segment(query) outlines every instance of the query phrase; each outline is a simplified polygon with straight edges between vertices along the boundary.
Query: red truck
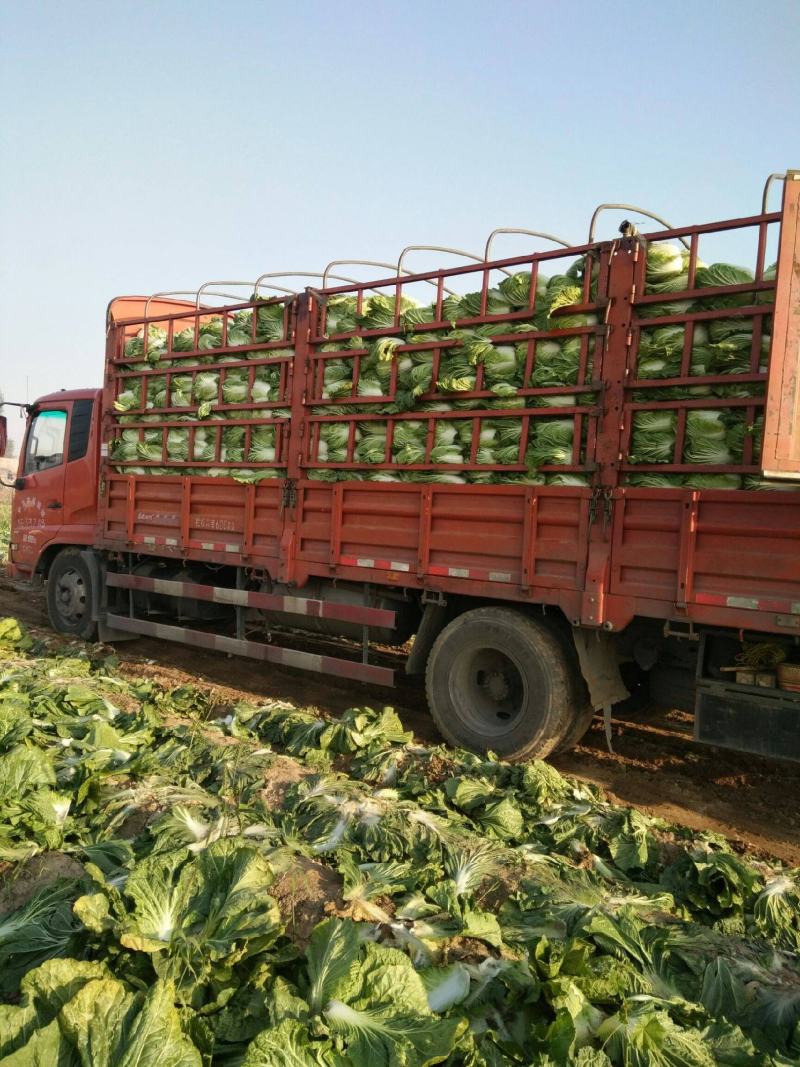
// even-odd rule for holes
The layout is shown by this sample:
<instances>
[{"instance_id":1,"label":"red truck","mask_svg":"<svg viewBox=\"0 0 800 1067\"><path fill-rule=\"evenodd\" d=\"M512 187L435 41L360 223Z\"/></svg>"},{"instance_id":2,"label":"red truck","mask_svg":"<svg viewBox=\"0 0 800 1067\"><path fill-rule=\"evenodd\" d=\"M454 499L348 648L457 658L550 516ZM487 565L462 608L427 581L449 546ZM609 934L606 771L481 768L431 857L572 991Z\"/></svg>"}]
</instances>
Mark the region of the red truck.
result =
<instances>
[{"instance_id":1,"label":"red truck","mask_svg":"<svg viewBox=\"0 0 800 1067\"><path fill-rule=\"evenodd\" d=\"M431 714L448 742L514 759L546 755L579 739L595 712L625 697L628 670L642 672L654 703L693 710L697 741L800 760L800 694L788 686L748 684L731 671L744 644L764 643L788 662L800 659L800 493L761 490L800 479L800 171L783 177L782 210L748 217L643 234L624 223L619 238L506 258L413 275L399 266L388 278L308 289L213 306L204 298L124 297L109 305L104 388L52 393L30 405L13 506L10 563L13 576L46 582L50 619L60 633L109 640L145 635L387 687L399 662L411 676L424 675ZM711 284L701 256L706 240L751 235L756 267L750 279ZM687 444L698 415L738 420L743 439L737 455L700 466ZM748 331L746 366L696 366L696 339L719 327L715 358L724 358L731 321ZM635 440L643 411L670 428L670 452L647 462ZM536 304L554 270L579 288L543 320ZM659 288L656 258L674 241L682 257L681 290ZM569 384L549 384L540 372L548 353L565 351L569 341L576 362ZM555 418L572 427L566 452L555 460L538 450ZM494 379L486 347L515 352L515 388ZM645 360L665 327L679 329L680 347L665 360ZM481 450L499 427L514 443L502 453ZM458 464L441 442L461 440ZM777 269L767 266L768 249L777 247ZM466 378L462 354L474 353Z\"/></svg>"}]
</instances>

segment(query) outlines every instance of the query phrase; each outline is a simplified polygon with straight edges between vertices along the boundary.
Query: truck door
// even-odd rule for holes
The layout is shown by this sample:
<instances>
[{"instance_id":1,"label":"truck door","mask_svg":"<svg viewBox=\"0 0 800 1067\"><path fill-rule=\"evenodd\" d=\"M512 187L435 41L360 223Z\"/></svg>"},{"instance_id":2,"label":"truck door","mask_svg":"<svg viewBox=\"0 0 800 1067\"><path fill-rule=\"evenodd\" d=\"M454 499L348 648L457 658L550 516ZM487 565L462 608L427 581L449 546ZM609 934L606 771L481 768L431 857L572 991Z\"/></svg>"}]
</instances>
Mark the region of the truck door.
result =
<instances>
[{"instance_id":1,"label":"truck door","mask_svg":"<svg viewBox=\"0 0 800 1067\"><path fill-rule=\"evenodd\" d=\"M86 398L72 400L69 420L68 443L66 447L62 523L71 543L84 543L89 540L96 521L97 495L97 473L98 461L96 443L96 427L94 421L94 400Z\"/></svg>"},{"instance_id":2,"label":"truck door","mask_svg":"<svg viewBox=\"0 0 800 1067\"><path fill-rule=\"evenodd\" d=\"M32 570L44 546L54 538L62 525L65 472L65 450L68 415L67 404L60 405L54 402L46 404L36 410L29 422L20 468L21 486L14 494L12 512L13 563L28 572Z\"/></svg>"}]
</instances>

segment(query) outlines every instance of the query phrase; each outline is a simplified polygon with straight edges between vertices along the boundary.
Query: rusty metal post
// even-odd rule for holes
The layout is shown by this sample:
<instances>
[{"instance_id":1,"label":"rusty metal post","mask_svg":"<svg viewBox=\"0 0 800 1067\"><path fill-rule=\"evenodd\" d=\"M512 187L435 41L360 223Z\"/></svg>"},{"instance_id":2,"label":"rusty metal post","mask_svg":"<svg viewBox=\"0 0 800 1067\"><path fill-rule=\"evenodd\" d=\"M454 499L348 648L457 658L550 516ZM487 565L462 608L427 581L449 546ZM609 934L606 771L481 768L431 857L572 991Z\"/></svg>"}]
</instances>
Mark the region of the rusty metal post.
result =
<instances>
[{"instance_id":1,"label":"rusty metal post","mask_svg":"<svg viewBox=\"0 0 800 1067\"><path fill-rule=\"evenodd\" d=\"M611 495L619 483L625 390L629 371L628 363L631 340L632 305L643 282L643 257L639 242L633 238L624 238L602 248L600 259L600 287L598 303L603 295L607 300L604 322L605 331L599 374L603 385L594 459L597 465L593 498L590 502L590 521L586 575L582 600L581 623L587 626L601 626L605 621L605 601L608 591L613 523L613 514L606 513L611 504Z\"/></svg>"},{"instance_id":2,"label":"rusty metal post","mask_svg":"<svg viewBox=\"0 0 800 1067\"><path fill-rule=\"evenodd\" d=\"M777 271L771 353L768 381L762 460L764 476L787 479L800 477L800 171L788 171L785 180Z\"/></svg>"}]
</instances>

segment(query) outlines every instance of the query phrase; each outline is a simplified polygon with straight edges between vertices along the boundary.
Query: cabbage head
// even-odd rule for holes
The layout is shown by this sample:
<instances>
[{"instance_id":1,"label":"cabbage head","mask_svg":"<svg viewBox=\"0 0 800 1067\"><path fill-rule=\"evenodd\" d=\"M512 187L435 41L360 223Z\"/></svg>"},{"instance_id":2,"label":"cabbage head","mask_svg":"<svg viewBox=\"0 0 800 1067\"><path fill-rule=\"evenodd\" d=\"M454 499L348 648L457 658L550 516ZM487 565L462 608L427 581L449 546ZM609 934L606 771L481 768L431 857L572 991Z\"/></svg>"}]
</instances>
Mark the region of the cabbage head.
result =
<instances>
[{"instance_id":1,"label":"cabbage head","mask_svg":"<svg viewBox=\"0 0 800 1067\"><path fill-rule=\"evenodd\" d=\"M276 434L274 425L262 425L252 427L250 447L246 457L249 463L273 463L276 458L275 442Z\"/></svg>"},{"instance_id":2,"label":"cabbage head","mask_svg":"<svg viewBox=\"0 0 800 1067\"><path fill-rule=\"evenodd\" d=\"M244 370L228 370L222 384L222 399L225 404L238 404L247 402L249 393L249 373Z\"/></svg>"},{"instance_id":3,"label":"cabbage head","mask_svg":"<svg viewBox=\"0 0 800 1067\"><path fill-rule=\"evenodd\" d=\"M725 263L715 263L708 266L698 267L695 284L698 289L705 288L753 283L754 279L753 273L745 268ZM746 291L733 294L717 294L703 299L703 306L707 308L720 308L753 305L755 297L755 293Z\"/></svg>"},{"instance_id":4,"label":"cabbage head","mask_svg":"<svg viewBox=\"0 0 800 1067\"><path fill-rule=\"evenodd\" d=\"M665 242L655 242L648 245L647 249L646 270L646 282L657 284L684 272L684 251L681 246Z\"/></svg>"}]
</instances>

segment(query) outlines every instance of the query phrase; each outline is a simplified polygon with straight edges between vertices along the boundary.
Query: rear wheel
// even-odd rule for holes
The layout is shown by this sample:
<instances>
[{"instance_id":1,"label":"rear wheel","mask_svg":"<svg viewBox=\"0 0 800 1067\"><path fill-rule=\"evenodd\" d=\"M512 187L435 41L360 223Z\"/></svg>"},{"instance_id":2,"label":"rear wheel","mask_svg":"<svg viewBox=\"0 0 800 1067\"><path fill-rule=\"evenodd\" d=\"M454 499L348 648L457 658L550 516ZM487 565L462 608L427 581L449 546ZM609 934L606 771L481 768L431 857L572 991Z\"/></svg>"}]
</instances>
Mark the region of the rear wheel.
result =
<instances>
[{"instance_id":1,"label":"rear wheel","mask_svg":"<svg viewBox=\"0 0 800 1067\"><path fill-rule=\"evenodd\" d=\"M556 746L556 752L564 752L576 746L583 738L588 731L595 717L595 710L588 702L588 698L584 691L583 702L575 705L573 715L572 722L564 736Z\"/></svg>"},{"instance_id":2,"label":"rear wheel","mask_svg":"<svg viewBox=\"0 0 800 1067\"><path fill-rule=\"evenodd\" d=\"M61 633L92 641L97 635L97 627L92 615L93 595L91 571L79 548L68 548L60 552L51 565L47 583L47 602L49 619L54 629Z\"/></svg>"},{"instance_id":3,"label":"rear wheel","mask_svg":"<svg viewBox=\"0 0 800 1067\"><path fill-rule=\"evenodd\" d=\"M556 746L555 751L560 753L575 747L588 731L595 717L595 711L590 701L589 692L582 673L572 634L565 628L563 632L562 649L569 662L570 707L571 711L565 733Z\"/></svg>"},{"instance_id":4,"label":"rear wheel","mask_svg":"<svg viewBox=\"0 0 800 1067\"><path fill-rule=\"evenodd\" d=\"M514 762L547 755L559 744L575 721L576 702L575 669L559 635L544 623L507 608L486 607L468 611L454 620L439 635L429 657L426 675L427 698L436 727L450 744L483 753L489 751Z\"/></svg>"}]
</instances>

